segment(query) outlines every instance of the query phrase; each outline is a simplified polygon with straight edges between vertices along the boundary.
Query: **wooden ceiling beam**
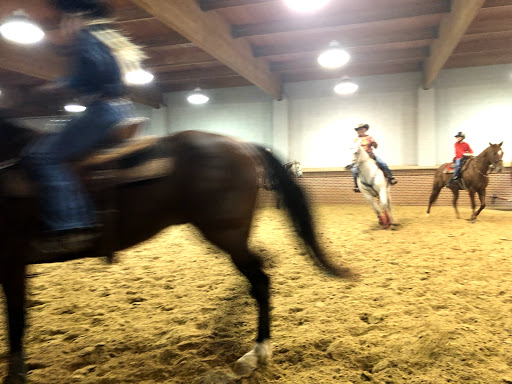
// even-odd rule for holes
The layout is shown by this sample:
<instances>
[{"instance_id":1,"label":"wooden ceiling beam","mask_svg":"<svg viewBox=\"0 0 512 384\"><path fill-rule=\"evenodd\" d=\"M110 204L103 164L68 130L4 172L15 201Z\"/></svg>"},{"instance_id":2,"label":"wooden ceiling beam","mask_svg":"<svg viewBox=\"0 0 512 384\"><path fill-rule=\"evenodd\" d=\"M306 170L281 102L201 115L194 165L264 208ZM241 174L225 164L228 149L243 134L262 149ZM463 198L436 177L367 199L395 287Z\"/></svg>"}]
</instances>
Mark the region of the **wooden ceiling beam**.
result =
<instances>
[{"instance_id":1,"label":"wooden ceiling beam","mask_svg":"<svg viewBox=\"0 0 512 384\"><path fill-rule=\"evenodd\" d=\"M442 20L439 29L439 38L432 43L430 57L425 61L423 87L425 89L429 89L443 67L459 43L473 21L484 4L486 0L452 0L452 9L448 15Z\"/></svg>"},{"instance_id":2,"label":"wooden ceiling beam","mask_svg":"<svg viewBox=\"0 0 512 384\"><path fill-rule=\"evenodd\" d=\"M220 61L257 86L277 99L282 99L281 80L269 70L268 64L265 60L253 58L252 50L249 42L242 40L234 40L230 33L230 25L226 20L216 13L204 13L195 1L185 0L162 1L158 0L132 0L132 2L154 16L165 25L174 30Z\"/></svg>"},{"instance_id":3,"label":"wooden ceiling beam","mask_svg":"<svg viewBox=\"0 0 512 384\"><path fill-rule=\"evenodd\" d=\"M445 68L457 68L477 66L493 65L502 64L507 64L512 63L512 49L508 49L504 50L485 52L476 52L452 55L445 65Z\"/></svg>"},{"instance_id":4,"label":"wooden ceiling beam","mask_svg":"<svg viewBox=\"0 0 512 384\"><path fill-rule=\"evenodd\" d=\"M448 2L427 2L417 2L413 5L398 8L390 7L361 11L353 11L335 15L324 15L313 17L303 18L295 18L288 20L281 20L269 23L236 25L232 27L232 35L237 38L244 37L270 35L281 34L300 31L306 31L310 32L332 30L340 27L353 25L379 23L383 21L416 17L427 15L448 13L450 10Z\"/></svg>"},{"instance_id":5,"label":"wooden ceiling beam","mask_svg":"<svg viewBox=\"0 0 512 384\"><path fill-rule=\"evenodd\" d=\"M382 35L375 35L367 37L350 39L337 39L341 46L347 49L366 46L375 46L387 44L395 44L408 42L421 41L427 42L437 37L437 29L430 28L425 30L415 30L405 31L398 33ZM283 46L273 45L254 47L254 56L261 57L271 58L277 56L281 56L307 52L318 53L325 49L325 41L311 44L303 43Z\"/></svg>"},{"instance_id":6,"label":"wooden ceiling beam","mask_svg":"<svg viewBox=\"0 0 512 384\"><path fill-rule=\"evenodd\" d=\"M416 48L378 51L374 52L369 52L358 54L354 54L349 64L353 65L371 63L411 60L420 61L428 57L429 53L429 47L423 47L421 48ZM286 72L304 69L319 69L319 65L316 57L309 57L311 58L287 61L275 62L271 64L271 70L278 72ZM341 72L345 70L345 68L341 68L335 71Z\"/></svg>"},{"instance_id":7,"label":"wooden ceiling beam","mask_svg":"<svg viewBox=\"0 0 512 384\"><path fill-rule=\"evenodd\" d=\"M421 72L422 66L422 60L414 60L409 60L384 63L376 63L351 66L344 69L342 73L338 72L316 70L312 69L283 74L283 81L289 82L310 81L316 80L337 79L341 78L341 74L356 77L376 75L412 72Z\"/></svg>"},{"instance_id":8,"label":"wooden ceiling beam","mask_svg":"<svg viewBox=\"0 0 512 384\"><path fill-rule=\"evenodd\" d=\"M229 88L235 87L250 86L254 85L246 79L240 76L235 77L215 79L207 79L201 82L201 88L204 89ZM171 83L163 85L163 89L167 92L187 91L191 91L197 86L197 82L194 80L192 81L186 81L179 83Z\"/></svg>"},{"instance_id":9,"label":"wooden ceiling beam","mask_svg":"<svg viewBox=\"0 0 512 384\"><path fill-rule=\"evenodd\" d=\"M65 72L67 63L65 59L56 55L51 52L43 45L30 48L19 46L0 40L0 68L23 74L29 76L49 81L61 76ZM163 95L153 86L133 86L128 88L128 91L133 100L139 103L151 106L155 108L159 108L163 101Z\"/></svg>"},{"instance_id":10,"label":"wooden ceiling beam","mask_svg":"<svg viewBox=\"0 0 512 384\"><path fill-rule=\"evenodd\" d=\"M186 70L169 73L164 73L157 75L158 82L166 82L179 81L183 79L199 81L203 79L208 79L224 77L239 76L236 72L231 69L227 67L221 67L213 69L191 70Z\"/></svg>"},{"instance_id":11,"label":"wooden ceiling beam","mask_svg":"<svg viewBox=\"0 0 512 384\"><path fill-rule=\"evenodd\" d=\"M199 0L201 9L204 11L216 10L217 9L236 7L268 3L274 3L278 0Z\"/></svg>"},{"instance_id":12,"label":"wooden ceiling beam","mask_svg":"<svg viewBox=\"0 0 512 384\"><path fill-rule=\"evenodd\" d=\"M487 34L469 35L464 36L462 40L458 45L454 51L454 54L474 53L478 52L499 51L509 49L512 45L512 31L507 31L505 32L500 32Z\"/></svg>"}]
</instances>

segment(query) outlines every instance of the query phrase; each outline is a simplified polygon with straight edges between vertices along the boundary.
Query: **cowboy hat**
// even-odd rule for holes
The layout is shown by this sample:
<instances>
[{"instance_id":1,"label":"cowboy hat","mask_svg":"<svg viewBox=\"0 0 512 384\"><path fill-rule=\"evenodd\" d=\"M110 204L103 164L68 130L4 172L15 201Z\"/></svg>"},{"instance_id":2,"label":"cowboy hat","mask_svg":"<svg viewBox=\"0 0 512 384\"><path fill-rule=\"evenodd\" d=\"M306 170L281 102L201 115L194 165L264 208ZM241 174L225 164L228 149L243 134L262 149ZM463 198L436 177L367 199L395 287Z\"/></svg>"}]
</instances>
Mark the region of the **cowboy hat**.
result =
<instances>
[{"instance_id":1,"label":"cowboy hat","mask_svg":"<svg viewBox=\"0 0 512 384\"><path fill-rule=\"evenodd\" d=\"M112 11L110 7L105 0L52 0L51 2L53 6L63 12L71 14L78 13L85 13L94 17L101 18L106 18L111 16Z\"/></svg>"},{"instance_id":2,"label":"cowboy hat","mask_svg":"<svg viewBox=\"0 0 512 384\"><path fill-rule=\"evenodd\" d=\"M464 140L466 136L465 135L463 132L459 132L453 137L462 137Z\"/></svg>"},{"instance_id":3,"label":"cowboy hat","mask_svg":"<svg viewBox=\"0 0 512 384\"><path fill-rule=\"evenodd\" d=\"M358 125L356 128L353 128L357 131L359 129L365 128L367 131L369 128L369 124L361 124L363 123L359 124Z\"/></svg>"}]
</instances>

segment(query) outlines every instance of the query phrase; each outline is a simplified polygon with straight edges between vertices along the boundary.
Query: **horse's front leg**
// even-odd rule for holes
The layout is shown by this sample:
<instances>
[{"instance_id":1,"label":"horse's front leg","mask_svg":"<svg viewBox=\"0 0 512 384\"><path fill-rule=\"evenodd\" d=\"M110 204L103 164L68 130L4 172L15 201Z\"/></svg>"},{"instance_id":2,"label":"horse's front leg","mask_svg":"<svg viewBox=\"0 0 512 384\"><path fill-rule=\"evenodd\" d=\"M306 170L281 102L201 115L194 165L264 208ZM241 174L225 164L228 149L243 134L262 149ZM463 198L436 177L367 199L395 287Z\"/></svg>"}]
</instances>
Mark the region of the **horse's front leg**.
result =
<instances>
[{"instance_id":1,"label":"horse's front leg","mask_svg":"<svg viewBox=\"0 0 512 384\"><path fill-rule=\"evenodd\" d=\"M456 215L457 219L460 219L460 217L457 206L457 202L459 197L459 189L455 188L452 188L453 198L452 197L452 202Z\"/></svg>"},{"instance_id":2,"label":"horse's front leg","mask_svg":"<svg viewBox=\"0 0 512 384\"><path fill-rule=\"evenodd\" d=\"M475 215L475 219L485 207L486 205L486 193L485 188L484 190L478 191L478 194L480 202L480 207L476 213Z\"/></svg>"},{"instance_id":3,"label":"horse's front leg","mask_svg":"<svg viewBox=\"0 0 512 384\"><path fill-rule=\"evenodd\" d=\"M7 307L10 349L8 371L8 376L4 379L3 384L22 384L26 383L26 367L24 359L23 348L22 342L25 328L25 265L7 264L2 266L2 276L0 276L6 300Z\"/></svg>"},{"instance_id":4,"label":"horse's front leg","mask_svg":"<svg viewBox=\"0 0 512 384\"><path fill-rule=\"evenodd\" d=\"M471 203L472 211L472 215L470 219L471 220L475 220L476 218L476 211L475 213L476 208L475 195L475 191L471 190L469 192Z\"/></svg>"}]
</instances>

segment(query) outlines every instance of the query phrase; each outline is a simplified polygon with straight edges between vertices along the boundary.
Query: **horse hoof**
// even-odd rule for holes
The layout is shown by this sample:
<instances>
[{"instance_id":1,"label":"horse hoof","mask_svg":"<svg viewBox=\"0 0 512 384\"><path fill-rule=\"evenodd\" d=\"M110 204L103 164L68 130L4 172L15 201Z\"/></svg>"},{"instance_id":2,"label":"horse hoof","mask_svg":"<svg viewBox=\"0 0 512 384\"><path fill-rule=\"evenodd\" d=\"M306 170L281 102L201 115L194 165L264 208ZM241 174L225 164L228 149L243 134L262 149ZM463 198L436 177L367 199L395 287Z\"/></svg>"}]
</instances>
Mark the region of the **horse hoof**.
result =
<instances>
[{"instance_id":1,"label":"horse hoof","mask_svg":"<svg viewBox=\"0 0 512 384\"><path fill-rule=\"evenodd\" d=\"M242 377L246 377L251 375L258 367L258 359L256 355L251 351L240 358L236 362L234 366L233 371L238 375Z\"/></svg>"},{"instance_id":2,"label":"horse hoof","mask_svg":"<svg viewBox=\"0 0 512 384\"><path fill-rule=\"evenodd\" d=\"M270 360L271 356L271 351L269 339L261 343L257 343L251 351L247 353L239 359L237 361L234 366L233 371L238 375L244 377L250 376L258 367L258 364L266 364Z\"/></svg>"}]
</instances>

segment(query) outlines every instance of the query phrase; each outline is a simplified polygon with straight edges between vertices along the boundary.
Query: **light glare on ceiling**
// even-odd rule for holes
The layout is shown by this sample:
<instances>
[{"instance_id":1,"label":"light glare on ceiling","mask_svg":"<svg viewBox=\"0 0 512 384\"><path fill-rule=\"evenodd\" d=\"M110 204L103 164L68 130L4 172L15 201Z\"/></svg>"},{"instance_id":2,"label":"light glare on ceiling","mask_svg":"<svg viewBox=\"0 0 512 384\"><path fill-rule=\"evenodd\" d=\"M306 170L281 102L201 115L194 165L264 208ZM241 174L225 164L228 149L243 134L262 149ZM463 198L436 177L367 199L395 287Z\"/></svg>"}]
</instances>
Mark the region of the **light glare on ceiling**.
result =
<instances>
[{"instance_id":1,"label":"light glare on ceiling","mask_svg":"<svg viewBox=\"0 0 512 384\"><path fill-rule=\"evenodd\" d=\"M318 58L318 62L321 66L325 68L334 69L339 68L347 64L350 59L350 54L345 50L340 47L338 41L333 41L329 44L329 48L320 54Z\"/></svg>"},{"instance_id":2,"label":"light glare on ceiling","mask_svg":"<svg viewBox=\"0 0 512 384\"><path fill-rule=\"evenodd\" d=\"M324 7L328 4L330 0L285 0L286 5L292 9L301 12L310 12L315 11Z\"/></svg>"},{"instance_id":3,"label":"light glare on ceiling","mask_svg":"<svg viewBox=\"0 0 512 384\"><path fill-rule=\"evenodd\" d=\"M127 83L131 84L135 84L138 85L150 83L153 79L154 75L147 71L140 69L128 72L125 76Z\"/></svg>"},{"instance_id":4,"label":"light glare on ceiling","mask_svg":"<svg viewBox=\"0 0 512 384\"><path fill-rule=\"evenodd\" d=\"M28 18L28 16L22 11L15 11L0 27L0 32L4 38L13 42L21 44L32 44L38 42L43 38L45 34L43 30Z\"/></svg>"},{"instance_id":5,"label":"light glare on ceiling","mask_svg":"<svg viewBox=\"0 0 512 384\"><path fill-rule=\"evenodd\" d=\"M335 93L342 95L347 95L355 93L358 90L359 86L353 81L349 78L345 76L339 83L335 85L334 89Z\"/></svg>"},{"instance_id":6,"label":"light glare on ceiling","mask_svg":"<svg viewBox=\"0 0 512 384\"><path fill-rule=\"evenodd\" d=\"M188 96L187 99L189 103L197 105L204 104L208 102L209 101L209 97L203 93L201 89L199 88L195 88L197 89L194 89L193 93Z\"/></svg>"},{"instance_id":7,"label":"light glare on ceiling","mask_svg":"<svg viewBox=\"0 0 512 384\"><path fill-rule=\"evenodd\" d=\"M76 113L82 112L86 110L86 108L85 106L73 103L69 104L67 104L64 108L67 112Z\"/></svg>"}]
</instances>

